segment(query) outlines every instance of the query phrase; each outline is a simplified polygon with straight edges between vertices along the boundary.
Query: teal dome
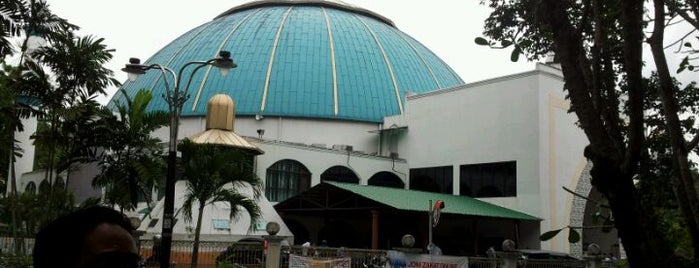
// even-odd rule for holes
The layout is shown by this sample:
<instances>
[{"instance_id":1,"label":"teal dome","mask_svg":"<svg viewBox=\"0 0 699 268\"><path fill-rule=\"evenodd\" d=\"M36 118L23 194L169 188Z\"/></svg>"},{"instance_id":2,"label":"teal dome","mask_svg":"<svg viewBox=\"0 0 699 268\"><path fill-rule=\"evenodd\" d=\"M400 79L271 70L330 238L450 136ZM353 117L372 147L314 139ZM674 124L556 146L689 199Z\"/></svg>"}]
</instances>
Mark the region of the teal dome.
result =
<instances>
[{"instance_id":1,"label":"teal dome","mask_svg":"<svg viewBox=\"0 0 699 268\"><path fill-rule=\"evenodd\" d=\"M339 2L323 1L288 1L257 1L229 9L212 20L185 33L160 50L143 64L160 64L178 71L186 62L207 60L218 56L219 50L228 50L238 67L231 70L225 78L214 68L204 67L194 74L188 89L189 97L183 107L182 116L205 116L207 99L220 92L232 97L236 104L236 114L240 116L274 116L349 120L368 122L381 122L384 117L403 113L405 95L410 92L421 93L465 84L462 80L448 65L422 44L396 28L390 20L370 11ZM126 81L121 88L131 96L140 88L153 89L154 97L149 109L167 111L168 104L161 97L165 92L165 84L158 70L150 70L133 82ZM190 65L184 73L181 84L182 91L193 69ZM110 101L110 105L124 97L118 92Z\"/></svg>"}]
</instances>

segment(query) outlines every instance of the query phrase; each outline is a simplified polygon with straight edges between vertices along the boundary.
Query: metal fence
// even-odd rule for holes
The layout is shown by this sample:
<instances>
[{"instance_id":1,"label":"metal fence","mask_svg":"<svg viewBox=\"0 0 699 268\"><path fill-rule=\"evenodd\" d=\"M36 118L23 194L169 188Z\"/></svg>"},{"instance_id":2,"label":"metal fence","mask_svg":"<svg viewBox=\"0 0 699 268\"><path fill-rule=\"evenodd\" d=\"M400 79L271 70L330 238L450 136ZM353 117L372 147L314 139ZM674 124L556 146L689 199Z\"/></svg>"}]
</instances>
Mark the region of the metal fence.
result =
<instances>
[{"instance_id":1,"label":"metal fence","mask_svg":"<svg viewBox=\"0 0 699 268\"><path fill-rule=\"evenodd\" d=\"M35 238L21 238L21 241L17 241L12 237L2 236L0 239L0 254L11 254L15 253L16 246L15 242L21 243L22 248L23 252L20 253L23 255L31 255L32 250L33 250Z\"/></svg>"},{"instance_id":2,"label":"metal fence","mask_svg":"<svg viewBox=\"0 0 699 268\"><path fill-rule=\"evenodd\" d=\"M205 268L216 267L217 258L230 247L234 244L230 242L200 242L198 252L198 267ZM178 265L175 267L187 267L192 261L193 241L173 241L171 249L171 261ZM157 266L159 262L159 250L158 245L151 240L141 240L139 246L140 254L145 262L146 266ZM252 256L253 251L242 251L237 253L238 255L239 264L248 267L262 267L263 261L257 256ZM247 246L251 248L259 248L259 252L261 252L263 245L251 243ZM241 242L236 245L247 244Z\"/></svg>"},{"instance_id":3,"label":"metal fence","mask_svg":"<svg viewBox=\"0 0 699 268\"><path fill-rule=\"evenodd\" d=\"M301 246L293 246L289 247L283 247L280 268L289 268L289 254L309 256L323 258L331 258L335 257L339 258L344 257L350 257L351 261L351 268L383 267L387 260L387 252L384 250L359 249L345 248L317 247L305 248Z\"/></svg>"},{"instance_id":4,"label":"metal fence","mask_svg":"<svg viewBox=\"0 0 699 268\"><path fill-rule=\"evenodd\" d=\"M474 257L469 257L469 268L495 268L502 267L503 265L502 261L503 260L494 258Z\"/></svg>"},{"instance_id":5,"label":"metal fence","mask_svg":"<svg viewBox=\"0 0 699 268\"><path fill-rule=\"evenodd\" d=\"M201 242L199 248L198 268L212 268L217 267L221 268L232 267L241 268L245 267L252 268L261 268L265 265L263 244L247 242L228 243L224 242ZM301 246L282 247L280 268L289 268L289 254L322 258L351 257L351 268L362 268L385 267L387 256L387 250L379 250L344 248L318 247L305 248ZM518 261L518 268L582 268L586 267L585 261L579 260L548 260L528 259ZM173 241L172 252L172 260L179 267L188 267L191 262L192 241ZM468 257L469 268L503 268L503 259L477 257ZM157 256L153 254L153 241L141 241L141 254L148 262L149 266L157 265Z\"/></svg>"},{"instance_id":6,"label":"metal fence","mask_svg":"<svg viewBox=\"0 0 699 268\"><path fill-rule=\"evenodd\" d=\"M255 242L199 242L198 267L203 268L227 268L231 267L240 268L263 268L265 263L264 257L265 255L263 243ZM387 250L379 250L344 248L318 247L305 248L301 246L282 247L280 268L289 268L289 254L302 255L322 258L345 257L351 257L351 268L362 268L385 267L387 256ZM518 261L518 268L585 268L585 262L574 260L548 260L528 259ZM192 260L193 241L173 241L171 259L176 265L173 267L189 267ZM140 254L144 260L144 264L148 267L158 267L158 245L154 245L153 240L140 240L139 244ZM476 257L468 257L469 268L498 268L503 267L503 259ZM7 254L14 252L14 239L7 237L0 237L0 253ZM27 238L22 241L26 254L31 254L35 239ZM615 267L606 263L601 267Z\"/></svg>"}]
</instances>

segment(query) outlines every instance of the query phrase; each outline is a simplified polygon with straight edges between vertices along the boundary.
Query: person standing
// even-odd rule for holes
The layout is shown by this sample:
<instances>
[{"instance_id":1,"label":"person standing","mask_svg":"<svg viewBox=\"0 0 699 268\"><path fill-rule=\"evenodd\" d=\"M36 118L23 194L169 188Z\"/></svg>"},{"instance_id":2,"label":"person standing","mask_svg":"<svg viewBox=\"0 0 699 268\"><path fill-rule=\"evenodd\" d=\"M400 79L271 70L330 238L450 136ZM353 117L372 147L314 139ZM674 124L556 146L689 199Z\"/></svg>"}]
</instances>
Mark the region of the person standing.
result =
<instances>
[{"instance_id":1,"label":"person standing","mask_svg":"<svg viewBox=\"0 0 699 268\"><path fill-rule=\"evenodd\" d=\"M51 222L41 229L37 234L33 251L33 263L35 268L61 267L66 268L139 268L141 258L138 253L136 242L132 234L134 228L126 216L119 212L110 208L99 206L94 206L74 211Z\"/></svg>"}]
</instances>

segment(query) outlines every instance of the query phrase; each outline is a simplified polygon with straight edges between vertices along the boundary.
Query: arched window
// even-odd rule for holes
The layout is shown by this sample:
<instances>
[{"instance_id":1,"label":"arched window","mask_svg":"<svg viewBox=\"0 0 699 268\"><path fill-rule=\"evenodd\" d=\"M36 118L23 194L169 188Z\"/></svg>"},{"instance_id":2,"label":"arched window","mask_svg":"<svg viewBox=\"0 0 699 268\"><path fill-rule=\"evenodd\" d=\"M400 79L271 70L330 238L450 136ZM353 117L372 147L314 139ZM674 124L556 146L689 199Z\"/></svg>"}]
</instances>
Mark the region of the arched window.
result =
<instances>
[{"instance_id":1,"label":"arched window","mask_svg":"<svg viewBox=\"0 0 699 268\"><path fill-rule=\"evenodd\" d=\"M36 194L36 184L33 182L29 182L25 188L25 192L31 194Z\"/></svg>"},{"instance_id":2,"label":"arched window","mask_svg":"<svg viewBox=\"0 0 699 268\"><path fill-rule=\"evenodd\" d=\"M64 180L60 177L57 177L54 182L53 188L55 189L59 189L61 190L65 189L65 184Z\"/></svg>"},{"instance_id":3,"label":"arched window","mask_svg":"<svg viewBox=\"0 0 699 268\"><path fill-rule=\"evenodd\" d=\"M359 179L355 173L350 169L344 166L333 166L324 171L321 175L321 182L328 181L351 183L357 184L359 183Z\"/></svg>"},{"instance_id":4,"label":"arched window","mask_svg":"<svg viewBox=\"0 0 699 268\"><path fill-rule=\"evenodd\" d=\"M50 186L47 180L42 180L42 181L39 186L39 193L44 194L49 193L50 191Z\"/></svg>"},{"instance_id":5,"label":"arched window","mask_svg":"<svg viewBox=\"0 0 699 268\"><path fill-rule=\"evenodd\" d=\"M285 159L278 161L269 167L266 172L266 176L265 195L270 201L277 202L283 201L304 191L310 187L311 178L311 174L305 166L299 162L294 160Z\"/></svg>"},{"instance_id":6,"label":"arched window","mask_svg":"<svg viewBox=\"0 0 699 268\"><path fill-rule=\"evenodd\" d=\"M405 183L397 176L394 173L386 171L382 171L373 175L368 181L368 185L381 186L394 188L398 188L405 189Z\"/></svg>"}]
</instances>

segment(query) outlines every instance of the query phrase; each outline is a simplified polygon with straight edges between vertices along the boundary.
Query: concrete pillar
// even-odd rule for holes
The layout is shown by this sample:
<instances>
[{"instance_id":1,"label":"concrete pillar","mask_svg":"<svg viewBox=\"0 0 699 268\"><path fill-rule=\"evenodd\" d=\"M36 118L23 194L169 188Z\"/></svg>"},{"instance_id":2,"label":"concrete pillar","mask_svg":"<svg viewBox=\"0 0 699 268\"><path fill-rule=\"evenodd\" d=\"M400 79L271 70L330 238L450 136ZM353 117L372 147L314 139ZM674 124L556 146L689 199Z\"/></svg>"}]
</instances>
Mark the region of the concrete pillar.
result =
<instances>
[{"instance_id":1,"label":"concrete pillar","mask_svg":"<svg viewBox=\"0 0 699 268\"><path fill-rule=\"evenodd\" d=\"M266 229L269 235L264 237L267 242L267 248L265 262L265 268L279 268L281 261L281 241L285 239L276 235L279 231L279 225L275 222L268 222Z\"/></svg>"},{"instance_id":2,"label":"concrete pillar","mask_svg":"<svg viewBox=\"0 0 699 268\"><path fill-rule=\"evenodd\" d=\"M602 261L603 257L600 255L601 251L601 250L598 244L593 243L588 246L587 252L584 257L584 258L586 262L586 268L601 268L602 266Z\"/></svg>"},{"instance_id":3,"label":"concrete pillar","mask_svg":"<svg viewBox=\"0 0 699 268\"><path fill-rule=\"evenodd\" d=\"M372 249L377 250L378 248L379 226L379 211L373 210L371 211L372 217L372 239L371 237Z\"/></svg>"},{"instance_id":4,"label":"concrete pillar","mask_svg":"<svg viewBox=\"0 0 699 268\"><path fill-rule=\"evenodd\" d=\"M497 252L496 254L498 258L502 259L503 261L503 268L517 268L517 261L520 256L521 255L517 252Z\"/></svg>"},{"instance_id":5,"label":"concrete pillar","mask_svg":"<svg viewBox=\"0 0 699 268\"><path fill-rule=\"evenodd\" d=\"M513 240L507 239L502 242L502 252L496 252L496 257L503 259L503 268L517 268L517 262L521 255L521 253L516 251L516 245Z\"/></svg>"}]
</instances>

